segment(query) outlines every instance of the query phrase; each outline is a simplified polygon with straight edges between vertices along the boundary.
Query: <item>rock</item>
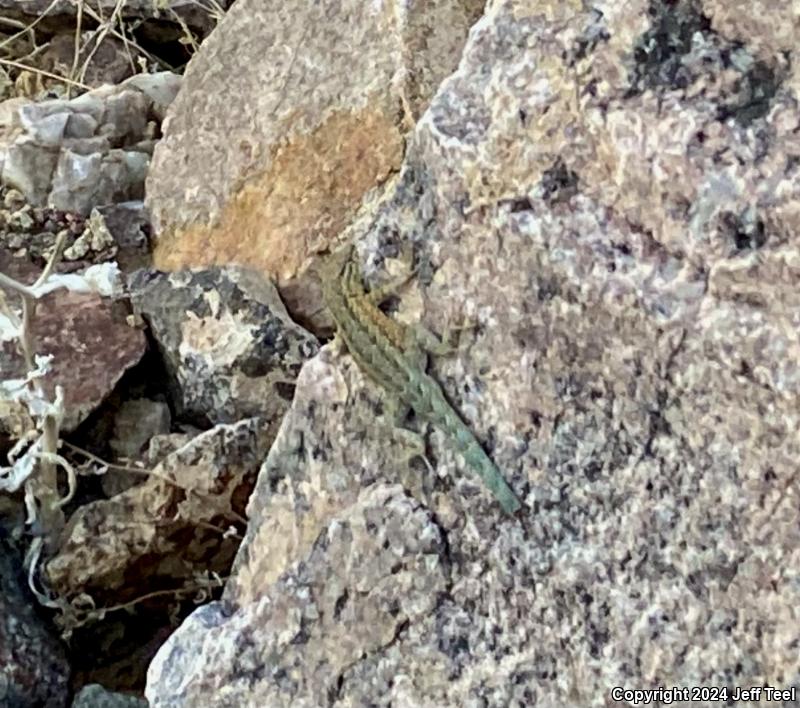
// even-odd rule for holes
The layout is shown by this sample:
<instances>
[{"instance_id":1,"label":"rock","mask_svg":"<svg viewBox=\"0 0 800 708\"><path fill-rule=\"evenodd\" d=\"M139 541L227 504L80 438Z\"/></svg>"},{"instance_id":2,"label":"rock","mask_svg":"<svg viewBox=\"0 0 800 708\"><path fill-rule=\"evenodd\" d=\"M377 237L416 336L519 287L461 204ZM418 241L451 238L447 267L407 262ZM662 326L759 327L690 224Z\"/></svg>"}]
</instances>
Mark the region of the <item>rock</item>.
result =
<instances>
[{"instance_id":1,"label":"rock","mask_svg":"<svg viewBox=\"0 0 800 708\"><path fill-rule=\"evenodd\" d=\"M89 221L90 229L98 231L108 231L116 247L115 256L121 271L127 273L150 266L152 260L149 247L150 221L142 201L131 201L100 207L92 210Z\"/></svg>"},{"instance_id":2,"label":"rock","mask_svg":"<svg viewBox=\"0 0 800 708\"><path fill-rule=\"evenodd\" d=\"M124 401L114 417L113 436L109 441L109 446L117 460L121 459L130 463L146 457L144 450L152 438L169 433L171 420L170 410L166 402L146 399L134 399ZM109 498L116 495L145 479L146 474L110 469L102 478L103 491Z\"/></svg>"},{"instance_id":3,"label":"rock","mask_svg":"<svg viewBox=\"0 0 800 708\"><path fill-rule=\"evenodd\" d=\"M133 74L139 61L146 60L146 55L139 50L136 42L125 42L108 34L104 35L101 42L82 43L82 47L76 58L75 37L74 32L61 32L50 38L37 58L37 66L42 69L58 76L73 76L84 85L94 88L107 84L117 85ZM73 74L73 66L77 66L78 72Z\"/></svg>"},{"instance_id":4,"label":"rock","mask_svg":"<svg viewBox=\"0 0 800 708\"><path fill-rule=\"evenodd\" d=\"M310 254L324 248L355 214L365 194L394 174L401 164L406 136L440 81L456 66L469 26L482 10L482 3L454 0L412 4L392 0L378 10L358 0L333 0L312 4L295 0L269 6L246 0L235 5L187 66L183 89L173 104L147 180L147 200L158 236L154 261L159 269L175 269L233 262L264 270L282 284L297 273Z\"/></svg>"},{"instance_id":5,"label":"rock","mask_svg":"<svg viewBox=\"0 0 800 708\"><path fill-rule=\"evenodd\" d=\"M110 448L120 457L136 458L154 435L169 433L171 418L169 408L165 402L146 399L132 399L124 402L115 417L114 430L114 436L110 442Z\"/></svg>"},{"instance_id":6,"label":"rock","mask_svg":"<svg viewBox=\"0 0 800 708\"><path fill-rule=\"evenodd\" d=\"M115 260L123 273L130 273L151 264L149 241L150 225L148 216L141 201L130 201L93 208L80 234L63 252L63 260L67 262L74 261L93 263ZM31 243L33 239L27 239L27 243Z\"/></svg>"},{"instance_id":7,"label":"rock","mask_svg":"<svg viewBox=\"0 0 800 708\"><path fill-rule=\"evenodd\" d=\"M93 152L85 155L71 150L62 150L52 180L48 203L56 209L88 214L95 205L143 198L143 183L149 160L147 154L134 151L110 150L104 155L98 152Z\"/></svg>"},{"instance_id":8,"label":"rock","mask_svg":"<svg viewBox=\"0 0 800 708\"><path fill-rule=\"evenodd\" d=\"M203 431L186 432L162 434L154 435L149 441L148 449L146 458L150 465L155 466L170 454L183 447Z\"/></svg>"},{"instance_id":9,"label":"rock","mask_svg":"<svg viewBox=\"0 0 800 708\"><path fill-rule=\"evenodd\" d=\"M58 147L64 137L67 124L70 118L69 114L65 112L55 113L47 115L39 115L38 120L32 120L25 114L31 112L32 106L28 106L22 109L20 118L23 124L28 130L28 134L34 143L45 146Z\"/></svg>"},{"instance_id":10,"label":"rock","mask_svg":"<svg viewBox=\"0 0 800 708\"><path fill-rule=\"evenodd\" d=\"M99 684L90 684L82 688L76 695L71 705L71 708L148 708L147 701L142 698L122 693L109 691Z\"/></svg>"},{"instance_id":11,"label":"rock","mask_svg":"<svg viewBox=\"0 0 800 708\"><path fill-rule=\"evenodd\" d=\"M115 246L115 239L107 227L101 214L97 209L93 209L87 222L87 228L69 247L64 250L63 254L64 260L77 260L85 258L88 253L101 253L105 250L112 250Z\"/></svg>"},{"instance_id":12,"label":"rock","mask_svg":"<svg viewBox=\"0 0 800 708\"><path fill-rule=\"evenodd\" d=\"M36 143L31 139L23 137L3 150L0 146L0 163L4 167L0 177L3 183L10 185L20 190L32 203L43 204L47 198L51 182L59 157L58 151Z\"/></svg>"},{"instance_id":13,"label":"rock","mask_svg":"<svg viewBox=\"0 0 800 708\"><path fill-rule=\"evenodd\" d=\"M41 355L53 355L50 371L44 379L45 390L53 401L56 385L63 386L65 395L65 415L62 425L62 433L74 430L109 394L125 372L140 360L144 353L147 345L144 333L127 322L127 308L124 301L87 294L58 290L45 296L39 301L32 328L36 352ZM14 341L0 342L0 367L8 378L19 378L25 374L23 360Z\"/></svg>"},{"instance_id":14,"label":"rock","mask_svg":"<svg viewBox=\"0 0 800 708\"><path fill-rule=\"evenodd\" d=\"M156 126L177 91L180 78L165 72L145 77L135 76L117 86L105 86L71 100L54 100L37 103L14 101L6 110L0 109L0 179L2 183L19 190L32 205L39 206L48 205L61 210L87 215L93 207L142 198Z\"/></svg>"},{"instance_id":15,"label":"rock","mask_svg":"<svg viewBox=\"0 0 800 708\"><path fill-rule=\"evenodd\" d=\"M288 570L257 599L229 597L226 601L212 603L197 610L159 651L149 669L147 697L152 708L181 705L268 705L317 706L324 702L334 703L342 688L340 677L364 656L390 650L394 642L402 642L409 626L432 612L448 583L443 540L429 513L406 496L398 486L374 488L349 509L333 516L301 563ZM238 668L235 676L203 672L203 667L226 665L234 661Z\"/></svg>"},{"instance_id":16,"label":"rock","mask_svg":"<svg viewBox=\"0 0 800 708\"><path fill-rule=\"evenodd\" d=\"M37 602L28 592L21 560L1 530L0 533L0 705L12 707L19 706L45 706L59 708L68 706L70 670L63 645L53 634L36 611Z\"/></svg>"},{"instance_id":17,"label":"rock","mask_svg":"<svg viewBox=\"0 0 800 708\"><path fill-rule=\"evenodd\" d=\"M235 267L168 274L142 271L131 280L131 288L135 311L144 318L157 342L174 383L173 400L179 408L179 417L206 425L234 421L254 415L278 423L288 407L294 388L294 380L302 362L317 352L318 347L315 338L290 320L273 285L260 274Z\"/></svg>"},{"instance_id":18,"label":"rock","mask_svg":"<svg viewBox=\"0 0 800 708\"><path fill-rule=\"evenodd\" d=\"M226 574L238 546L237 536L225 534L229 527L242 525L245 504L272 434L261 420L249 419L236 424L218 426L198 436L157 465L142 483L108 500L99 500L80 507L70 518L55 556L47 563L46 572L50 586L62 597L73 598L82 593L90 595L98 607L123 603L147 594L154 587L180 588L186 583L191 584L197 574ZM172 602L166 596L162 603Z\"/></svg>"},{"instance_id":19,"label":"rock","mask_svg":"<svg viewBox=\"0 0 800 708\"><path fill-rule=\"evenodd\" d=\"M129 89L140 93L146 96L149 119L161 124L165 117L168 109L175 98L184 76L168 72L159 72L151 74L136 74L123 83Z\"/></svg>"},{"instance_id":20,"label":"rock","mask_svg":"<svg viewBox=\"0 0 800 708\"><path fill-rule=\"evenodd\" d=\"M417 272L392 316L444 333L450 325L470 324L455 352L429 368L525 503L518 517L509 518L438 432L428 436L429 471L406 457L381 389L354 370L351 358L328 348L302 368L294 400L249 503L250 524L222 605L191 618L151 665L146 695L154 705L237 704L307 705L312 689L334 687L322 700L343 705L606 706L613 686L800 686L800 606L797 483L800 362L800 207L800 68L785 55L792 19L786 2L776 15L763 4L704 2L635 2L584 10L565 2L494 2L473 29L457 70L442 84L416 128L400 174L376 209L349 227L369 285L379 285L402 270L396 256L413 247ZM316 615L299 610L287 580L317 571L308 593L339 581L343 563L309 560L348 512L389 484L399 484L445 542L446 584L434 604L411 616L392 642L352 648L336 631L336 607L315 602ZM358 614L347 623L355 642L376 622ZM370 528L377 538L393 527L386 518ZM418 581L428 588L431 575L412 565Z\"/></svg>"}]
</instances>

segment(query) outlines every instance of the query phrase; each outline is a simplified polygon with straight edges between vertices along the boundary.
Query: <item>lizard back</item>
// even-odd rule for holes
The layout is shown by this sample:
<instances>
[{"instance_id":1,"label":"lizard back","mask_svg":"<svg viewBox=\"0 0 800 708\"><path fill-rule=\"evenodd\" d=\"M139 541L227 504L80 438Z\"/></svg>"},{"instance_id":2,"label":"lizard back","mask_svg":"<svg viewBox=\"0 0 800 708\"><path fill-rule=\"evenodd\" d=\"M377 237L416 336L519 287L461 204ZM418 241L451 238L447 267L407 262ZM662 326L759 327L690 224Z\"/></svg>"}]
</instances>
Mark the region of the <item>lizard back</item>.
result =
<instances>
[{"instance_id":1,"label":"lizard back","mask_svg":"<svg viewBox=\"0 0 800 708\"><path fill-rule=\"evenodd\" d=\"M439 383L424 371L418 345L412 345L406 329L383 313L371 300L364 290L358 268L350 259L349 252L343 261L333 261L323 280L324 295L339 332L350 353L367 376L405 405L413 409L416 415L445 432L456 449L476 472L508 513L515 513L522 505L459 414L447 400Z\"/></svg>"}]
</instances>

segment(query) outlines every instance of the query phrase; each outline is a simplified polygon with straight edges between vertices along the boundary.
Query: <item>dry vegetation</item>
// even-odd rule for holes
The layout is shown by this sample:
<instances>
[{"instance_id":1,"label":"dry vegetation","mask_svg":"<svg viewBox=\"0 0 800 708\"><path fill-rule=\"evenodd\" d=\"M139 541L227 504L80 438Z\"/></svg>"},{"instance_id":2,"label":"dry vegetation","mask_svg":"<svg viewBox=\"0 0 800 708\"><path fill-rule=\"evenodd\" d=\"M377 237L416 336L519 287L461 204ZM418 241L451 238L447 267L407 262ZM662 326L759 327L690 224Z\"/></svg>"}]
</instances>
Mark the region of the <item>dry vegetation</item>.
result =
<instances>
[{"instance_id":1,"label":"dry vegetation","mask_svg":"<svg viewBox=\"0 0 800 708\"><path fill-rule=\"evenodd\" d=\"M160 595L169 595L177 604L190 598L200 603L225 580L213 574L201 574L175 590L160 590L115 606L97 607L90 596L62 599L41 585L39 569L53 551L66 522L65 507L73 500L80 476L100 475L116 471L158 476L153 470L132 464L112 464L62 439L63 393L58 386L51 396L44 383L52 358L39 354L34 332L37 303L46 294L58 288L111 296L118 273L115 263L94 266L82 275L56 273L56 266L64 251L65 235L62 230L39 278L30 286L0 272L0 341L15 342L24 362L25 376L12 378L0 374L0 405L5 416L12 408L18 425L12 431L11 446L0 459L0 496L24 498L25 525L14 533L25 549L29 586L41 604L56 611L56 619L65 637L89 621L102 620L107 613L122 610ZM195 28L166 2L158 0L138 16L133 3L118 0L109 11L96 2L52 0L37 18L0 17L0 101L21 98L37 101L55 98L72 98L103 83L112 83L135 74L165 71L180 73L203 39ZM193 3L194 14L206 16L208 29L221 19L226 9L215 0ZM237 533L232 529L216 529L223 534ZM163 47L158 42L158 37L166 37Z\"/></svg>"},{"instance_id":2,"label":"dry vegetation","mask_svg":"<svg viewBox=\"0 0 800 708\"><path fill-rule=\"evenodd\" d=\"M126 0L117 0L110 12L99 4L80 0L74 4L74 17L57 14L64 6L63 0L52 0L39 16L25 20L9 17L0 17L0 100L12 97L36 98L73 97L102 83L103 65L108 63L106 51L112 44L115 52L127 63L127 75L165 70L181 73L186 62L197 50L202 39L186 20L166 2L154 1L146 17L137 17ZM211 27L222 18L226 9L215 0L193 3L195 11L206 16ZM160 23L159 33L163 34L164 22L170 27L170 44L180 44L184 51L176 51L173 46L164 51L155 42L147 24L155 19Z\"/></svg>"}]
</instances>

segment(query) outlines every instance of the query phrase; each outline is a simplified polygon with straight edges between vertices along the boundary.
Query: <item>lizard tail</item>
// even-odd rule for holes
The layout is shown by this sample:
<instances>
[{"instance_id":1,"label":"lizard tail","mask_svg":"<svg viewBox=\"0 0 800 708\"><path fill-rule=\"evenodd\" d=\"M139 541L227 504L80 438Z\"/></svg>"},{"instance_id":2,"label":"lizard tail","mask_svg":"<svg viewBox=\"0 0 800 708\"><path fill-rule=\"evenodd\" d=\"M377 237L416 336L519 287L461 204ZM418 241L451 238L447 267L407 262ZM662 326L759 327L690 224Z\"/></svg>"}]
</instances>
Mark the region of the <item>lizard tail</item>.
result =
<instances>
[{"instance_id":1,"label":"lizard tail","mask_svg":"<svg viewBox=\"0 0 800 708\"><path fill-rule=\"evenodd\" d=\"M521 503L496 466L483 449L471 431L455 412L441 394L441 401L434 402L434 409L439 414L442 426L453 441L458 452L464 457L465 461L480 477L485 486L491 491L506 513L514 515L521 507Z\"/></svg>"}]
</instances>

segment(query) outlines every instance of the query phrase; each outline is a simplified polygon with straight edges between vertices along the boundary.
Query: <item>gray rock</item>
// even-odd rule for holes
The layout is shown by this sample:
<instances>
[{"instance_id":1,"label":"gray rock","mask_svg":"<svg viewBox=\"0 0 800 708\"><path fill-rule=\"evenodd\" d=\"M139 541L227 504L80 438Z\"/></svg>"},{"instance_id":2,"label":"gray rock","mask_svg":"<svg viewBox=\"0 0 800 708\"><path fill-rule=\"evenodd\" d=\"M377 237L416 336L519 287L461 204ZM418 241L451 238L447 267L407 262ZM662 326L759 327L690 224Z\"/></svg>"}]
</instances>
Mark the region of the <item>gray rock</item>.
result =
<instances>
[{"instance_id":1,"label":"gray rock","mask_svg":"<svg viewBox=\"0 0 800 708\"><path fill-rule=\"evenodd\" d=\"M36 611L36 601L27 591L21 559L6 538L4 532L0 529L0 705L12 708L27 706L44 706L62 708L68 704L70 670L63 645L46 625Z\"/></svg>"},{"instance_id":2,"label":"gray rock","mask_svg":"<svg viewBox=\"0 0 800 708\"><path fill-rule=\"evenodd\" d=\"M84 156L94 156L98 157L111 149L111 143L107 137L99 135L93 135L89 137L66 137L61 144L62 150Z\"/></svg>"},{"instance_id":3,"label":"gray rock","mask_svg":"<svg viewBox=\"0 0 800 708\"><path fill-rule=\"evenodd\" d=\"M132 695L110 691L98 684L91 684L83 687L76 695L71 705L71 708L148 708L148 704L146 700Z\"/></svg>"},{"instance_id":4,"label":"gray rock","mask_svg":"<svg viewBox=\"0 0 800 708\"><path fill-rule=\"evenodd\" d=\"M105 109L103 121L99 127L100 134L106 137L117 147L139 138L145 134L149 101L145 95L139 91L124 89L119 92L109 96L105 102Z\"/></svg>"},{"instance_id":5,"label":"gray rock","mask_svg":"<svg viewBox=\"0 0 800 708\"><path fill-rule=\"evenodd\" d=\"M65 137L72 138L91 138L95 133L98 127L98 122L89 113L72 113L69 116L64 132Z\"/></svg>"},{"instance_id":6,"label":"gray rock","mask_svg":"<svg viewBox=\"0 0 800 708\"><path fill-rule=\"evenodd\" d=\"M149 243L150 223L149 218L142 201L129 201L101 207L93 210L90 220L95 219L102 221L103 225L113 239L116 246L116 259L122 272L127 273L151 265L151 259Z\"/></svg>"},{"instance_id":7,"label":"gray rock","mask_svg":"<svg viewBox=\"0 0 800 708\"><path fill-rule=\"evenodd\" d=\"M147 698L153 708L186 705L260 705L309 707L335 701L341 689L339 677L364 656L384 652L397 642L403 642L409 626L432 612L447 587L447 563L442 535L428 513L396 487L378 486L368 491L353 507L333 517L308 550L303 562L281 575L272 588L255 601L211 603L196 611L159 651L149 668ZM219 684L220 674L203 675L202 667L235 661L238 674ZM188 683L182 679L187 673L195 678Z\"/></svg>"},{"instance_id":8,"label":"gray rock","mask_svg":"<svg viewBox=\"0 0 800 708\"><path fill-rule=\"evenodd\" d=\"M29 122L26 126L28 130L28 134L31 139L42 146L58 147L65 135L66 127L70 117L70 113L66 111L40 116L37 120Z\"/></svg>"},{"instance_id":9,"label":"gray rock","mask_svg":"<svg viewBox=\"0 0 800 708\"><path fill-rule=\"evenodd\" d=\"M175 98L182 82L182 76L171 72L160 72L152 74L136 74L125 82L125 86L142 93L148 98L149 115L160 123L165 117L167 110Z\"/></svg>"},{"instance_id":10,"label":"gray rock","mask_svg":"<svg viewBox=\"0 0 800 708\"><path fill-rule=\"evenodd\" d=\"M133 278L130 285L135 312L146 320L159 346L174 384L173 398L182 417L208 423L230 422L255 415L277 423L289 406L299 365L318 350L315 338L291 321L273 285L263 275L240 268L231 267L167 274L142 271Z\"/></svg>"},{"instance_id":11,"label":"gray rock","mask_svg":"<svg viewBox=\"0 0 800 708\"><path fill-rule=\"evenodd\" d=\"M118 150L110 150L105 154L94 152L85 155L76 153L68 149L62 149L56 170L53 177L49 201L53 207L66 211L76 211L83 214L88 214L95 205L106 205L116 202L142 198L143 183L150 157L146 153Z\"/></svg>"},{"instance_id":12,"label":"gray rock","mask_svg":"<svg viewBox=\"0 0 800 708\"><path fill-rule=\"evenodd\" d=\"M43 203L49 192L51 180L59 160L59 151L35 143L31 138L21 138L4 150L0 150L0 164L2 164L2 180L4 184L21 191L31 203Z\"/></svg>"},{"instance_id":13,"label":"gray rock","mask_svg":"<svg viewBox=\"0 0 800 708\"><path fill-rule=\"evenodd\" d=\"M145 178L156 132L155 121L160 121L179 84L178 77L163 72L143 78L135 77L117 86L104 86L75 99L31 103L5 102L12 105L0 113L0 177L3 183L20 191L30 203L36 206L49 206L86 216L94 207L143 198Z\"/></svg>"},{"instance_id":14,"label":"gray rock","mask_svg":"<svg viewBox=\"0 0 800 708\"><path fill-rule=\"evenodd\" d=\"M68 106L74 113L87 115L94 119L98 124L102 121L105 111L105 98L108 93L108 87L99 89L82 94L69 101ZM36 104L44 107L48 105L47 101L45 104Z\"/></svg>"}]
</instances>

